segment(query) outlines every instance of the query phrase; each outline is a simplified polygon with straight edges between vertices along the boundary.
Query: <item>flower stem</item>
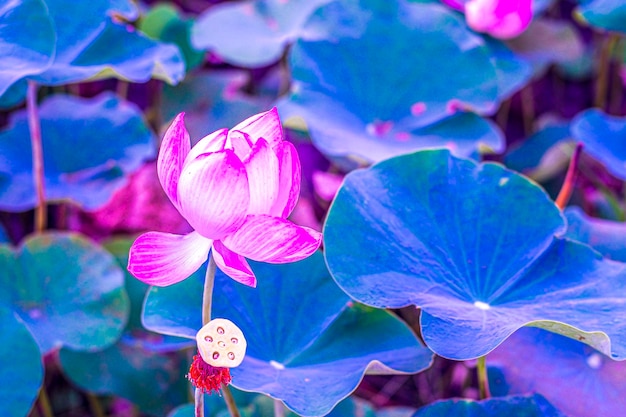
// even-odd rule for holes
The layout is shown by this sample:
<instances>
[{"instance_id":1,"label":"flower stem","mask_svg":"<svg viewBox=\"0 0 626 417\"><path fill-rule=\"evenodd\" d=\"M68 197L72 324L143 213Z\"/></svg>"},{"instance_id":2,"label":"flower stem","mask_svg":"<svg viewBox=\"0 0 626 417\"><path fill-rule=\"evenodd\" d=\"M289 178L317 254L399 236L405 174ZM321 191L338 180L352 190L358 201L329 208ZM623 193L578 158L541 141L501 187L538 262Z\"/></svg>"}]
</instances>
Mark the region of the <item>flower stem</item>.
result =
<instances>
[{"instance_id":1,"label":"flower stem","mask_svg":"<svg viewBox=\"0 0 626 417\"><path fill-rule=\"evenodd\" d=\"M117 82L116 89L116 94L122 98L127 100L128 95L129 83L126 81L122 80L118 80Z\"/></svg>"},{"instance_id":2,"label":"flower stem","mask_svg":"<svg viewBox=\"0 0 626 417\"><path fill-rule=\"evenodd\" d=\"M582 143L577 143L576 147L572 155L565 179L561 189L554 203L562 210L564 209L571 196L573 192L576 181L577 173L578 172L577 168L583 146Z\"/></svg>"},{"instance_id":3,"label":"flower stem","mask_svg":"<svg viewBox=\"0 0 626 417\"><path fill-rule=\"evenodd\" d=\"M32 152L33 172L34 184L37 195L37 205L35 208L35 231L39 233L46 229L47 223L47 209L45 200L44 165L41 126L37 104L37 84L32 81L28 81L27 98L27 111L31 142Z\"/></svg>"},{"instance_id":4,"label":"flower stem","mask_svg":"<svg viewBox=\"0 0 626 417\"><path fill-rule=\"evenodd\" d=\"M97 396L92 393L88 393L87 395L87 399L89 404L89 407L94 417L105 417L106 415L102 406Z\"/></svg>"},{"instance_id":5,"label":"flower stem","mask_svg":"<svg viewBox=\"0 0 626 417\"><path fill-rule=\"evenodd\" d=\"M206 324L211 320L212 296L214 285L216 266L213 256L212 249L209 255L209 260L205 277L202 302L202 322L204 326ZM196 387L194 396L195 408L195 417L204 417L204 392Z\"/></svg>"},{"instance_id":6,"label":"flower stem","mask_svg":"<svg viewBox=\"0 0 626 417\"><path fill-rule=\"evenodd\" d=\"M621 110L623 98L623 83L619 67L618 65L613 74L610 90L612 92L609 107L610 114L621 115ZM624 47L622 38L618 38L615 44L613 58L614 56L614 62L620 63L624 61Z\"/></svg>"},{"instance_id":7,"label":"flower stem","mask_svg":"<svg viewBox=\"0 0 626 417\"><path fill-rule=\"evenodd\" d=\"M202 315L203 326L211 320L212 298L215 278L216 268L217 267L212 252L210 252L203 292ZM221 390L228 409L232 417L240 417L240 414L233 396L228 386L223 383ZM196 389L195 394L195 417L204 417L204 393L200 390Z\"/></svg>"},{"instance_id":8,"label":"flower stem","mask_svg":"<svg viewBox=\"0 0 626 417\"><path fill-rule=\"evenodd\" d=\"M209 256L209 260L205 278L203 294L202 313L202 321L203 325L207 324L211 319L212 300L212 296L214 285L216 269L216 264L211 250Z\"/></svg>"},{"instance_id":9,"label":"flower stem","mask_svg":"<svg viewBox=\"0 0 626 417\"><path fill-rule=\"evenodd\" d=\"M599 108L605 109L607 98L607 93L610 75L611 57L612 52L619 39L619 35L609 35L608 38L603 40L600 53L600 66L596 83L596 87L594 105Z\"/></svg>"},{"instance_id":10,"label":"flower stem","mask_svg":"<svg viewBox=\"0 0 626 417\"><path fill-rule=\"evenodd\" d=\"M194 398L195 402L195 408L194 406L195 414L194 412L195 417L204 417L204 394L202 390L198 388L195 389L195 394Z\"/></svg>"},{"instance_id":11,"label":"flower stem","mask_svg":"<svg viewBox=\"0 0 626 417\"><path fill-rule=\"evenodd\" d=\"M38 399L40 412L45 417L53 417L54 415L48 395L46 389L45 385L43 385L40 390Z\"/></svg>"},{"instance_id":12,"label":"flower stem","mask_svg":"<svg viewBox=\"0 0 626 417\"><path fill-rule=\"evenodd\" d=\"M509 119L511 103L511 99L509 98L502 102L502 103L496 114L496 122L503 131L505 131Z\"/></svg>"},{"instance_id":13,"label":"flower stem","mask_svg":"<svg viewBox=\"0 0 626 417\"><path fill-rule=\"evenodd\" d=\"M241 417L240 413L238 409L234 398L230 389L227 385L222 385L222 393L227 406L227 408L231 416L232 417Z\"/></svg>"},{"instance_id":14,"label":"flower stem","mask_svg":"<svg viewBox=\"0 0 626 417\"><path fill-rule=\"evenodd\" d=\"M527 84L520 92L523 119L524 131L526 135L530 135L533 132L535 116L534 93L532 84Z\"/></svg>"},{"instance_id":15,"label":"flower stem","mask_svg":"<svg viewBox=\"0 0 626 417\"><path fill-rule=\"evenodd\" d=\"M482 356L477 359L477 365L476 363L478 380L479 391L479 395L481 400L486 399L491 397L489 386L485 356Z\"/></svg>"}]
</instances>

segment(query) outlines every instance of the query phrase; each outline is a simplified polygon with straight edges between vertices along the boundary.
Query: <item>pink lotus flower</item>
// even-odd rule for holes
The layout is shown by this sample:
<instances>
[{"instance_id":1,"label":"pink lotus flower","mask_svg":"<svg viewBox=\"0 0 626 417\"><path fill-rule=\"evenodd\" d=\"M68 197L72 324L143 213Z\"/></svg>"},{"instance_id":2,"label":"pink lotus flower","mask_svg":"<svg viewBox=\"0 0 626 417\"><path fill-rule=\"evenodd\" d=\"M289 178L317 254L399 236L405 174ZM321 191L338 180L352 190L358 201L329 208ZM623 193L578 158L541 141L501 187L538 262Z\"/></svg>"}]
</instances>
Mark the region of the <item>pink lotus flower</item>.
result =
<instances>
[{"instance_id":1,"label":"pink lotus flower","mask_svg":"<svg viewBox=\"0 0 626 417\"><path fill-rule=\"evenodd\" d=\"M455 9L461 11L465 11L466 22L474 31L487 33L496 38L505 39L516 37L526 30L532 19L532 10L531 6L532 0L442 0L442 2Z\"/></svg>"},{"instance_id":2,"label":"pink lotus flower","mask_svg":"<svg viewBox=\"0 0 626 417\"><path fill-rule=\"evenodd\" d=\"M296 225L286 219L293 209L299 196L301 168L296 149L291 143L283 141L283 133L276 108L251 117L229 130L221 129L203 138L191 149L189 134L184 125L184 113L179 114L170 125L163 139L157 163L158 177L168 197L194 230L186 236L159 232L149 232L139 236L130 249L128 269L135 277L151 285L164 286L179 282L191 275L205 262L211 249L216 265L230 277L246 285L256 286L256 279L245 258L272 263L285 263L301 260L316 251L321 242L321 234L314 230Z\"/></svg>"},{"instance_id":3,"label":"pink lotus flower","mask_svg":"<svg viewBox=\"0 0 626 417\"><path fill-rule=\"evenodd\" d=\"M516 37L526 30L532 19L531 0L470 0L465 5L465 13L467 24L474 30L480 32L485 32L497 38L506 39Z\"/></svg>"}]
</instances>

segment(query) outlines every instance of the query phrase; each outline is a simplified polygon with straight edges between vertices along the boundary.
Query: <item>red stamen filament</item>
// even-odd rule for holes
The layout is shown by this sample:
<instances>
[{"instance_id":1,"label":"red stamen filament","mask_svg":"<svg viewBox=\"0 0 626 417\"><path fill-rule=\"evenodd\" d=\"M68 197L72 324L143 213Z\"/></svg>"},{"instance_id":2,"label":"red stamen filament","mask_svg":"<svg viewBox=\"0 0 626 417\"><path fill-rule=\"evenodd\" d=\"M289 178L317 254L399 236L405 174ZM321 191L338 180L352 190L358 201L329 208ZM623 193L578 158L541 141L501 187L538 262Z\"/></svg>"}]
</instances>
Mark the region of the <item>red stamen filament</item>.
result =
<instances>
[{"instance_id":1,"label":"red stamen filament","mask_svg":"<svg viewBox=\"0 0 626 417\"><path fill-rule=\"evenodd\" d=\"M193 357L193 361L190 367L189 372L186 376L191 382L193 385L204 393L219 392L222 386L222 384L227 385L231 382L231 377L229 368L214 367L206 363L199 354L198 354Z\"/></svg>"}]
</instances>

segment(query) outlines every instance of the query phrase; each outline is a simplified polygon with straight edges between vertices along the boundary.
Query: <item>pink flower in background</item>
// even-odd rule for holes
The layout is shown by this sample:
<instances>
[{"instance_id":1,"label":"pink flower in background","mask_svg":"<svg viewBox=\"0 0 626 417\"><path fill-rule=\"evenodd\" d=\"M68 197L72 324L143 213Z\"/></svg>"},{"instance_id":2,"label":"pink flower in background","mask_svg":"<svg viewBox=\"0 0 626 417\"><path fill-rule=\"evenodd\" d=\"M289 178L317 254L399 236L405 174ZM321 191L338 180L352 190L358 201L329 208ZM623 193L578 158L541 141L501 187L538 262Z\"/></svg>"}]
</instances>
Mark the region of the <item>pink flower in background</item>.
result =
<instances>
[{"instance_id":1,"label":"pink flower in background","mask_svg":"<svg viewBox=\"0 0 626 417\"><path fill-rule=\"evenodd\" d=\"M72 210L69 219L73 229L77 229L93 238L106 238L117 232L131 233L151 229L156 229L176 233L188 233L192 229L171 203L165 194L157 178L157 169L155 160L146 163L137 171L130 176L129 181L123 188L117 191L106 205L94 211L88 212L80 210Z\"/></svg>"},{"instance_id":2,"label":"pink flower in background","mask_svg":"<svg viewBox=\"0 0 626 417\"><path fill-rule=\"evenodd\" d=\"M532 19L531 0L471 0L465 3L465 13L467 24L475 31L488 33L494 37L502 39L507 39L515 37L524 32L529 25Z\"/></svg>"},{"instance_id":3,"label":"pink flower in background","mask_svg":"<svg viewBox=\"0 0 626 417\"><path fill-rule=\"evenodd\" d=\"M516 37L526 30L532 19L532 0L440 0L445 4L454 9L465 12L466 22L474 31L487 33L496 38L505 39Z\"/></svg>"},{"instance_id":4,"label":"pink flower in background","mask_svg":"<svg viewBox=\"0 0 626 417\"><path fill-rule=\"evenodd\" d=\"M253 116L231 129L221 129L203 138L191 149L189 134L184 125L184 114L179 114L174 120L163 138L157 164L159 180L169 198L180 213L195 230L185 235L156 232L149 232L139 236L130 249L128 269L135 277L151 285L165 286L179 282L191 275L205 262L211 249L217 266L230 277L246 285L256 286L256 279L245 258L272 263L284 263L297 261L307 257L317 250L321 242L321 233L286 220L297 202L300 190L300 162L294 146L284 140L278 113L275 109Z\"/></svg>"},{"instance_id":5,"label":"pink flower in background","mask_svg":"<svg viewBox=\"0 0 626 417\"><path fill-rule=\"evenodd\" d=\"M319 197L328 202L333 200L343 181L344 175L337 174L323 171L314 171L312 179L315 191Z\"/></svg>"}]
</instances>

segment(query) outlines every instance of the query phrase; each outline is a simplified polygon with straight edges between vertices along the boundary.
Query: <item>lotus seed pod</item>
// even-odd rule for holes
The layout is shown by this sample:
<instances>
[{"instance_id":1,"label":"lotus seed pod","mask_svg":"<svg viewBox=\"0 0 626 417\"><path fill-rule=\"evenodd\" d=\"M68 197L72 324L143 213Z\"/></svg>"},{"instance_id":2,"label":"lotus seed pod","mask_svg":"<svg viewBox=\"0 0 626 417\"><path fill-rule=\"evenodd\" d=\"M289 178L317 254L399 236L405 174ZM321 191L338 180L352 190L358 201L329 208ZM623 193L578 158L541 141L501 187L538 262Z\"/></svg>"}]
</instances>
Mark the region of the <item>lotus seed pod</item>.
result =
<instances>
[{"instance_id":1,"label":"lotus seed pod","mask_svg":"<svg viewBox=\"0 0 626 417\"><path fill-rule=\"evenodd\" d=\"M226 319L219 318L212 320L198 331L196 338L198 349L203 360L210 365L216 367L223 367L230 368L238 366L244 359L247 343L241 330L233 323Z\"/></svg>"}]
</instances>

